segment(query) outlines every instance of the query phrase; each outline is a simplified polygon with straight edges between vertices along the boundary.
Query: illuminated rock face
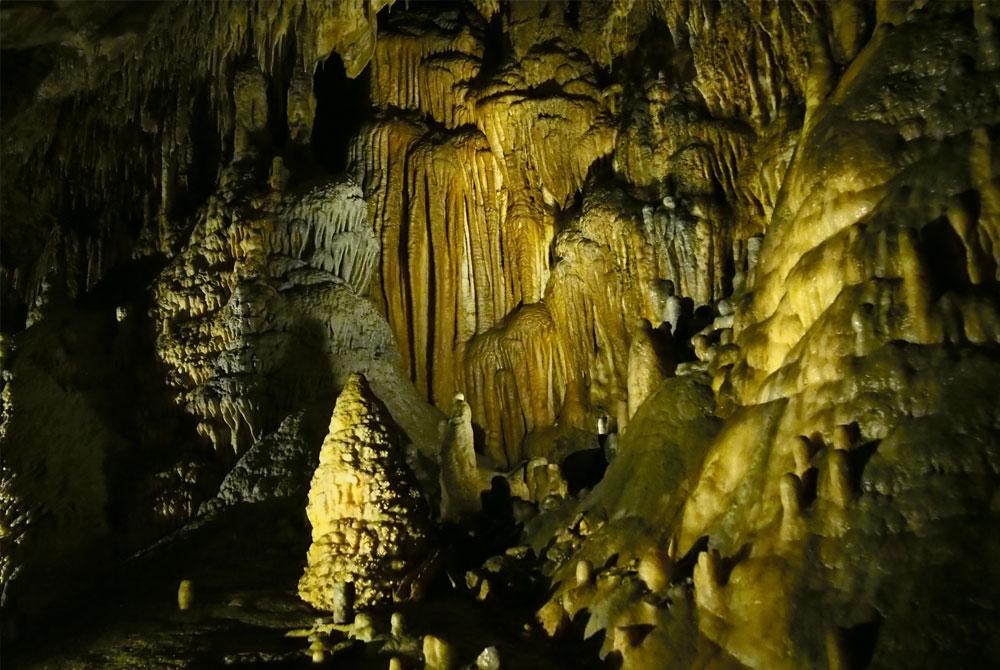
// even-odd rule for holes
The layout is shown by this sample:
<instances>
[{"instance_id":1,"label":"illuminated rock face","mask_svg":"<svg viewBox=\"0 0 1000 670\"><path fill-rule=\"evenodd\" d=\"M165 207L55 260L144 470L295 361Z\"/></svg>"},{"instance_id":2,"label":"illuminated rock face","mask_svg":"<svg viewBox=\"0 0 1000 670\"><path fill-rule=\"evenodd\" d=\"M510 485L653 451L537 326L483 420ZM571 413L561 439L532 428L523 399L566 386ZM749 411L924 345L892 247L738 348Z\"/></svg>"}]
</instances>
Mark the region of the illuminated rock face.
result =
<instances>
[{"instance_id":1,"label":"illuminated rock face","mask_svg":"<svg viewBox=\"0 0 1000 670\"><path fill-rule=\"evenodd\" d=\"M383 253L376 284L404 358L419 389L444 408L457 390L466 390L473 403L473 418L486 430L487 450L498 462L512 465L522 456L520 442L528 431L552 425L562 408L566 362L551 335L541 300L551 271L549 253L556 225L549 205L565 206L583 183L592 162L611 151L614 132L592 62L565 53L532 52L479 84L486 54L486 24L470 9L453 12L427 11L414 31L412 18L387 22L372 62L371 100L388 113L360 132L352 151L353 169L365 191ZM399 118L402 110L421 112L428 122ZM536 310L537 317L520 314L522 307ZM500 406L488 398L503 398Z\"/></svg>"},{"instance_id":2,"label":"illuminated rock face","mask_svg":"<svg viewBox=\"0 0 1000 670\"><path fill-rule=\"evenodd\" d=\"M831 668L857 652L857 632L879 630L872 664L890 663L907 645L933 666L954 652L976 665L979 651L944 649L917 638L930 609L960 611L976 580L965 533L985 533L992 497L980 484L997 476L991 462L996 449L995 403L980 396L996 363L987 351L998 339L996 216L989 209L998 185L991 173L997 157L984 126L997 123L991 69L981 59L983 36L946 15L879 28L805 126L765 236L759 262L736 320L737 362L722 388L742 405L707 455L701 480L687 501L677 537L682 552L706 534L724 558L750 547L748 554L730 566L726 585L713 578L710 560L693 574L701 631L750 667L794 667L827 661ZM957 622L939 627L955 639L975 637L977 622ZM872 101L891 89L904 60L910 85L876 106ZM942 115L935 89L969 103ZM969 69L939 68L931 62L964 62ZM763 591L773 595L769 605L751 603ZM911 536L936 537L934 549ZM737 501L753 499L761 502L748 508ZM919 44L920 58L905 58ZM804 450L799 435L813 436ZM921 613L906 611L919 600ZM795 466L795 448L805 451Z\"/></svg>"},{"instance_id":3,"label":"illuminated rock face","mask_svg":"<svg viewBox=\"0 0 1000 670\"><path fill-rule=\"evenodd\" d=\"M744 238L762 230L793 148L788 115L804 94L808 10L785 3L771 11L739 5L699 18L699 4L666 4L661 17L676 35L692 31L695 74L671 69L672 48L639 47L638 87L603 83L605 67L633 46L651 20L645 9L629 3L608 7L513 3L499 18L515 57L502 61L495 31L470 9L393 15L382 25L372 64L370 93L379 115L360 132L351 151L352 170L363 187L383 254L374 284L417 388L444 409L456 391L467 391L490 457L509 466L525 457L524 438L559 422L586 429L604 412L628 424L628 354L634 319L646 317L658 326L657 285L668 280L697 306L711 304L726 294L726 266L745 262ZM589 173L608 155L615 173L656 203L644 206L613 186L597 183L584 188ZM732 34L733 43L724 45L721 56L708 34ZM582 208L572 205L582 188ZM480 8L488 18L497 10Z\"/></svg>"},{"instance_id":4,"label":"illuminated rock face","mask_svg":"<svg viewBox=\"0 0 1000 670\"><path fill-rule=\"evenodd\" d=\"M240 455L291 411L321 398L353 371L365 371L421 448L430 449L435 442L435 413L424 405L402 373L385 323L363 296L378 254L359 189L348 180L330 180L283 193L280 183L260 192L252 184L249 174L235 170L197 216L189 243L158 276L155 286L156 353L168 369L168 384L177 391L177 402L199 420L198 431L218 450ZM279 161L272 167L272 182L283 168Z\"/></svg>"},{"instance_id":5,"label":"illuminated rock face","mask_svg":"<svg viewBox=\"0 0 1000 670\"><path fill-rule=\"evenodd\" d=\"M544 623L588 609L588 631L607 630L604 653L617 652L627 668L736 663L755 668L906 666L914 649L928 666L957 662L975 666L996 655L974 645L993 610L968 615L972 592L997 593L995 575L986 576L968 550L978 538L995 532L994 496L997 410L988 378L995 374L998 310L995 200L996 128L995 66L988 58L996 39L953 15L954 6L881 25L862 49L837 57L850 64L828 94L808 98L805 125L796 135L797 149L770 205L759 259L738 295L732 344L720 343L709 366L719 414L727 418L719 433L701 432L660 404L657 416L637 413L604 482L580 507L599 525L598 533L576 537L577 551L559 567L557 595L538 615ZM616 553L618 567L640 560L648 544L635 541L647 532L660 533L653 546L693 561L693 589L676 586L672 608L651 608L636 595L622 596L642 578L642 567L602 571L594 586L571 586L579 559L599 566ZM651 511L612 486L640 488L649 448L643 440L661 445L660 463L675 463L685 451L689 461L643 492L665 496ZM655 626L640 643L618 634L638 624ZM691 644L691 627L719 650ZM674 402L683 408L682 390L668 385ZM931 630L955 643L921 636ZM692 436L678 448L676 434Z\"/></svg>"},{"instance_id":6,"label":"illuminated rock face","mask_svg":"<svg viewBox=\"0 0 1000 670\"><path fill-rule=\"evenodd\" d=\"M312 530L312 544L309 549L307 567L299 583L299 596L320 610L334 611L336 585L352 584L353 604L360 610L388 601L409 599L422 560L427 559L429 523L428 511L405 460L405 444L384 406L373 394L364 377L355 374L351 376L338 398L310 488L306 511Z\"/></svg>"},{"instance_id":7,"label":"illuminated rock face","mask_svg":"<svg viewBox=\"0 0 1000 670\"><path fill-rule=\"evenodd\" d=\"M419 499L387 414L418 449L421 481L447 521L468 521L479 507L477 473L492 465L533 502L563 500L526 528L526 540L551 568L552 592L538 619L553 634L579 615L625 668L911 667L996 666L997 538L1000 221L997 6L988 2L680 0L569 3L485 0L451 6L279 1L168 4L113 22L99 3L64 22L31 19L43 6L6 9L5 44L14 50L69 44L73 53L42 61L24 102L4 109L4 294L14 345L5 360L0 581L47 574L119 532L105 508L136 509L174 526L190 517L209 462L229 472L216 499L229 506L289 490L280 468L301 469L309 447L299 417L326 418L336 389L343 387L309 501L314 538L301 594L322 609L336 609L334 584L355 583L359 607L405 593L422 556L383 557L428 535L427 511L402 504ZM154 396L194 422L176 456L169 435L149 439L165 461L147 468L155 490L123 496L100 464L143 461L125 448L111 408L126 405L85 362L104 333L71 310L84 304L118 315L121 340L152 332L148 366L166 376ZM600 418L617 427L618 456L590 492L576 499L559 471L565 442L584 444ZM355 120L315 67L335 52L365 109ZM129 288L115 273L133 261L152 267ZM458 392L465 394L442 440L435 429ZM322 123L346 128L333 156Z\"/></svg>"},{"instance_id":8,"label":"illuminated rock face","mask_svg":"<svg viewBox=\"0 0 1000 670\"><path fill-rule=\"evenodd\" d=\"M386 2L380 2L165 5L152 15L132 18L149 32L144 45L182 61L193 45L172 35L189 32L208 55L180 77L179 88L210 79L205 97L181 97L166 112L138 99L139 136L130 151L108 151L137 158L126 166L156 184L158 193L121 196L146 205L140 217L146 248L172 255L187 244L190 222L178 215L199 175L196 142L216 134L223 156L249 159L273 149L273 129L284 121L293 154L311 138L316 102L305 75L332 52L341 55L346 76L356 76L370 63L367 79L373 111L349 150L349 168L361 186L380 253L372 280L372 296L384 311L406 368L419 393L444 410L455 392L467 391L489 456L510 467L526 456L524 439L557 424L589 429L598 415L609 414L625 425L628 417L628 351L635 318L659 324L658 283L672 280L678 295L705 306L726 295L729 267L745 265L745 239L764 227L794 145L795 113L807 90L806 54L813 7L735 3L718 13L701 3L585 3L579 6L528 2L382 12L375 40L375 15ZM102 232L85 239L59 235L31 269L17 265L9 291L36 313L55 285L65 284L71 296L97 282L119 253ZM258 408L214 390L197 395L185 388L182 401L204 417L202 432L214 444L244 445L261 430ZM165 76L164 64L129 61L119 98L130 100ZM109 197L117 197L121 167L88 147L81 157ZM25 18L24 44L59 42L63 34L43 31ZM227 301L232 288L197 286L209 312ZM112 62L145 32L93 48ZM136 125L127 119L87 119L94 136ZM26 165L21 179L35 179L36 161L19 159L29 149L13 143L11 164ZM88 71L72 81L79 88L110 74ZM98 24L107 17L92 8L75 19ZM40 85L60 92L53 104L74 93L44 79ZM289 43L296 44L289 72L283 68ZM627 66L612 73L614 63L628 54ZM274 87L287 92L275 106ZM118 94L115 80L101 94ZM214 366L214 351L201 353Z\"/></svg>"}]
</instances>

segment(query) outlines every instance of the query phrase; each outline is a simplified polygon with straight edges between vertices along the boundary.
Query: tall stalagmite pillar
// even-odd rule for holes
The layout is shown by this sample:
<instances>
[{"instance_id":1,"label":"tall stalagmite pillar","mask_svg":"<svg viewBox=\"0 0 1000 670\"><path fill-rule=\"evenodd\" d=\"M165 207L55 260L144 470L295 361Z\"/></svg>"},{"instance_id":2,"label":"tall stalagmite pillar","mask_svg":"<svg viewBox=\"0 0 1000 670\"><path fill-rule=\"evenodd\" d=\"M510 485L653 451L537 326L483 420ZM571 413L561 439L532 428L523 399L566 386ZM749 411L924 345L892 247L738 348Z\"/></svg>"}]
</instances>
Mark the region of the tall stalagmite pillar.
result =
<instances>
[{"instance_id":1,"label":"tall stalagmite pillar","mask_svg":"<svg viewBox=\"0 0 1000 670\"><path fill-rule=\"evenodd\" d=\"M376 398L362 374L352 374L336 402L309 493L307 515L312 526L312 543L308 552L308 564L299 583L299 596L319 609L330 611L343 607L335 594L350 582L353 586L355 608L362 610L390 599L405 599L410 592L406 585L419 570L428 553L429 513L405 460L402 433L396 429L386 407Z\"/></svg>"}]
</instances>

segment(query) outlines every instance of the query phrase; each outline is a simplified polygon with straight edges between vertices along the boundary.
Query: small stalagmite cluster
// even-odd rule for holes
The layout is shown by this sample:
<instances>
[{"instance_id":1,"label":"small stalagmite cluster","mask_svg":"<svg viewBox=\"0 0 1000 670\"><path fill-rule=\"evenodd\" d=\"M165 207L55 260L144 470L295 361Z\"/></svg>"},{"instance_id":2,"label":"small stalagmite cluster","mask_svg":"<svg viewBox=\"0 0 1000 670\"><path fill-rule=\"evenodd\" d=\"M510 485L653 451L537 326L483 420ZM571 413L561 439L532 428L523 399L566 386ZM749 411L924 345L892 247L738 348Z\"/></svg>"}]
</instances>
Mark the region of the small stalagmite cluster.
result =
<instances>
[{"instance_id":1,"label":"small stalagmite cluster","mask_svg":"<svg viewBox=\"0 0 1000 670\"><path fill-rule=\"evenodd\" d=\"M413 475L407 466L400 433L384 406L374 395L363 376L352 375L338 397L311 484L306 511L311 526L312 544L309 549L307 566L298 586L299 595L313 606L326 611L366 609L389 600L406 600L422 586L419 581L423 564L430 556L430 517Z\"/></svg>"}]
</instances>

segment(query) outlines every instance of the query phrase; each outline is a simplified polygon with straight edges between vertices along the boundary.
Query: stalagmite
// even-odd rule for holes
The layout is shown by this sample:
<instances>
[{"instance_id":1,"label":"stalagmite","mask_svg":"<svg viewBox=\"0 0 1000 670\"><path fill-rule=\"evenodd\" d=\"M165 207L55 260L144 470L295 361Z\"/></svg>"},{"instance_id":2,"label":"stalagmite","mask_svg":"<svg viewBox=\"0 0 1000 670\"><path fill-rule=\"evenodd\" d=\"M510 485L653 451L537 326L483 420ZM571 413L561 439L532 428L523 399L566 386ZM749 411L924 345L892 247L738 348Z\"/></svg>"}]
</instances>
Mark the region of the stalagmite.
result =
<instances>
[{"instance_id":1,"label":"stalagmite","mask_svg":"<svg viewBox=\"0 0 1000 670\"><path fill-rule=\"evenodd\" d=\"M852 487L850 481L849 469L846 450L834 449L828 449L824 470L821 477L819 494L839 507L847 506L853 497Z\"/></svg>"},{"instance_id":2,"label":"stalagmite","mask_svg":"<svg viewBox=\"0 0 1000 670\"><path fill-rule=\"evenodd\" d=\"M314 664L321 664L325 662L326 658L325 648L321 640L317 639L311 643L310 648L311 659Z\"/></svg>"},{"instance_id":3,"label":"stalagmite","mask_svg":"<svg viewBox=\"0 0 1000 670\"><path fill-rule=\"evenodd\" d=\"M638 568L638 576L652 593L663 593L669 584L673 567L672 562L665 551L657 547L646 552L640 560Z\"/></svg>"},{"instance_id":4,"label":"stalagmite","mask_svg":"<svg viewBox=\"0 0 1000 670\"><path fill-rule=\"evenodd\" d=\"M310 489L307 515L312 527L312 542L308 554L308 565L299 583L299 595L315 607L329 611L343 610L344 587L335 586L343 581L353 584L355 608L364 609L392 599L408 597L401 588L418 569L428 550L429 519L425 505L405 460L401 438L384 406L372 393L364 378L356 374L351 376L337 400Z\"/></svg>"},{"instance_id":5,"label":"stalagmite","mask_svg":"<svg viewBox=\"0 0 1000 670\"><path fill-rule=\"evenodd\" d=\"M475 663L476 670L501 670L499 650L495 647L491 646L484 649L477 657Z\"/></svg>"},{"instance_id":6,"label":"stalagmite","mask_svg":"<svg viewBox=\"0 0 1000 670\"><path fill-rule=\"evenodd\" d=\"M302 146L308 146L312 137L317 102L312 85L312 78L307 68L295 67L287 94L287 111L289 134L291 140L295 143Z\"/></svg>"},{"instance_id":7,"label":"stalagmite","mask_svg":"<svg viewBox=\"0 0 1000 670\"><path fill-rule=\"evenodd\" d=\"M855 441L855 427L850 425L838 425L833 428L832 445L834 449L846 452L850 451L854 445Z\"/></svg>"},{"instance_id":8,"label":"stalagmite","mask_svg":"<svg viewBox=\"0 0 1000 670\"><path fill-rule=\"evenodd\" d=\"M177 593L177 602L179 610L184 611L191 609L194 599L194 588L192 580L185 579L180 582Z\"/></svg>"},{"instance_id":9,"label":"stalagmite","mask_svg":"<svg viewBox=\"0 0 1000 670\"><path fill-rule=\"evenodd\" d=\"M354 591L354 583L349 581L335 581L332 586L331 609L332 617L335 623L342 624L348 623L352 618L354 611L355 592Z\"/></svg>"},{"instance_id":10,"label":"stalagmite","mask_svg":"<svg viewBox=\"0 0 1000 670\"><path fill-rule=\"evenodd\" d=\"M558 464L550 463L544 457L531 460L525 467L525 483L528 500L539 504L551 496L564 499L568 494L567 482L563 477Z\"/></svg>"},{"instance_id":11,"label":"stalagmite","mask_svg":"<svg viewBox=\"0 0 1000 670\"><path fill-rule=\"evenodd\" d=\"M669 323L671 328L671 332L677 333L681 325L682 305L680 298L675 293L673 282L667 280L665 283L665 291L666 295L663 299L663 309L661 321Z\"/></svg>"},{"instance_id":12,"label":"stalagmite","mask_svg":"<svg viewBox=\"0 0 1000 670\"><path fill-rule=\"evenodd\" d=\"M724 612L724 597L722 591L723 587L720 583L719 571L720 567L718 554L712 549L699 554L693 575L696 599L700 606L717 615L721 616Z\"/></svg>"},{"instance_id":13,"label":"stalagmite","mask_svg":"<svg viewBox=\"0 0 1000 670\"><path fill-rule=\"evenodd\" d=\"M374 620L370 614L362 612L356 614L350 628L349 635L354 639L364 642L372 642L375 638L377 634L375 629Z\"/></svg>"},{"instance_id":14,"label":"stalagmite","mask_svg":"<svg viewBox=\"0 0 1000 670\"><path fill-rule=\"evenodd\" d=\"M643 320L632 332L628 360L628 382L627 386L628 402L628 414L631 419L639 407L656 389L665 377L672 373L677 361L670 360L673 355L669 334L654 330L648 320Z\"/></svg>"},{"instance_id":15,"label":"stalagmite","mask_svg":"<svg viewBox=\"0 0 1000 670\"><path fill-rule=\"evenodd\" d=\"M825 647L828 670L848 670L851 666L848 653L845 647L840 630L832 629L826 632L825 641Z\"/></svg>"},{"instance_id":16,"label":"stalagmite","mask_svg":"<svg viewBox=\"0 0 1000 670\"><path fill-rule=\"evenodd\" d=\"M236 126L236 132L234 142L234 156L237 161L253 152L254 136L263 130L267 122L268 108L265 77L258 67L251 65L240 70L235 77L234 95Z\"/></svg>"},{"instance_id":17,"label":"stalagmite","mask_svg":"<svg viewBox=\"0 0 1000 670\"><path fill-rule=\"evenodd\" d=\"M801 478L811 466L812 445L809 439L804 436L797 436L791 440L791 451L795 466L795 472Z\"/></svg>"},{"instance_id":18,"label":"stalagmite","mask_svg":"<svg viewBox=\"0 0 1000 670\"><path fill-rule=\"evenodd\" d=\"M479 481L471 417L471 409L463 394L455 394L451 416L446 426L441 449L441 472L440 476L441 494L440 518L444 521L454 523L465 521L480 511Z\"/></svg>"},{"instance_id":19,"label":"stalagmite","mask_svg":"<svg viewBox=\"0 0 1000 670\"><path fill-rule=\"evenodd\" d=\"M804 531L804 525L800 515L801 482L798 476L787 472L779 481L779 486L782 515L780 536L784 542L792 542L800 539Z\"/></svg>"},{"instance_id":20,"label":"stalagmite","mask_svg":"<svg viewBox=\"0 0 1000 670\"><path fill-rule=\"evenodd\" d=\"M451 644L440 638L432 635L425 635L423 639L423 653L425 670L454 670L456 662L454 649Z\"/></svg>"},{"instance_id":21,"label":"stalagmite","mask_svg":"<svg viewBox=\"0 0 1000 670\"><path fill-rule=\"evenodd\" d=\"M594 568L592 562L585 560L581 560L577 562L575 570L575 577L577 585L582 585L592 583L594 576Z\"/></svg>"},{"instance_id":22,"label":"stalagmite","mask_svg":"<svg viewBox=\"0 0 1000 670\"><path fill-rule=\"evenodd\" d=\"M393 612L390 618L390 634L395 637L401 637L407 633L405 616L399 612Z\"/></svg>"}]
</instances>

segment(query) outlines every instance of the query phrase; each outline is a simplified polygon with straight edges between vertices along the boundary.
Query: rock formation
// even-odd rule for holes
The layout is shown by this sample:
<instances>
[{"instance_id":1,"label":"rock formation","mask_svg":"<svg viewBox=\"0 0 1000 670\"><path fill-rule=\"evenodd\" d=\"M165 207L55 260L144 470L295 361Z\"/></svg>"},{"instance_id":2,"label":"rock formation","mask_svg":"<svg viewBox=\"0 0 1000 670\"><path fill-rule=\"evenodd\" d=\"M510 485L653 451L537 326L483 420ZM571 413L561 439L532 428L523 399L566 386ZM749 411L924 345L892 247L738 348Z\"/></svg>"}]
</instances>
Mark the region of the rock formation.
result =
<instances>
[{"instance_id":1,"label":"rock formation","mask_svg":"<svg viewBox=\"0 0 1000 670\"><path fill-rule=\"evenodd\" d=\"M670 332L654 330L648 320L643 319L634 329L631 334L631 341L628 357L627 380L628 416L629 420L642 404L668 375L672 374L676 365L671 347ZM675 317L674 322L680 322Z\"/></svg>"},{"instance_id":2,"label":"rock formation","mask_svg":"<svg viewBox=\"0 0 1000 670\"><path fill-rule=\"evenodd\" d=\"M309 646L326 660L346 651L404 665L473 663L482 649L501 648L505 664L584 667L599 657L623 668L997 667L998 539L1000 324L1000 4L978 0L615 0L478 0L456 3L305 0L120 3L6 3L0 11L4 90L0 120L0 373L0 578L4 635L23 632L10 664L45 667L216 664L220 640L246 646L248 621L257 633L310 625ZM377 612L346 640L351 611L422 589L435 507L449 524L439 535L445 568L428 601L405 613L429 649L381 649ZM319 621L294 593L308 529L297 522L318 453L323 454L308 506L314 537L302 594L334 617ZM304 651L271 639L226 658L298 664ZM151 615L173 601L181 579L198 585L198 600L182 622ZM488 598L502 625L477 625L477 598ZM250 527L261 548L231 565ZM54 617L85 600L96 616ZM480 477L493 483L480 513ZM537 645L532 630L562 637Z\"/></svg>"},{"instance_id":3,"label":"rock formation","mask_svg":"<svg viewBox=\"0 0 1000 670\"><path fill-rule=\"evenodd\" d=\"M284 414L320 395L316 391L360 368L371 377L392 405L419 403L391 359L392 338L368 302L357 297L365 291L377 251L369 230L361 193L348 180L314 184L298 192L267 191L254 193L247 173L233 171L228 182L198 214L190 242L161 273L155 285L158 356L168 368L168 382L176 389L177 399L199 422L198 431L217 449L240 455ZM397 406L396 413L426 448L428 429L413 426L414 411ZM276 396L270 391L272 378L281 378L284 393ZM346 322L331 316L353 314Z\"/></svg>"},{"instance_id":4,"label":"rock formation","mask_svg":"<svg viewBox=\"0 0 1000 670\"><path fill-rule=\"evenodd\" d=\"M452 415L445 425L440 456L441 520L447 522L460 522L474 516L480 509L480 488L470 407L462 394L456 394L452 409Z\"/></svg>"},{"instance_id":5,"label":"rock formation","mask_svg":"<svg viewBox=\"0 0 1000 670\"><path fill-rule=\"evenodd\" d=\"M307 567L299 583L299 596L319 609L333 611L341 605L335 596L338 585L353 584L353 607L365 609L389 600L407 600L410 596L414 578L428 555L429 515L413 475L407 467L401 436L384 406L374 395L363 376L355 374L350 377L337 400L312 481L306 510L312 529L312 544L309 549Z\"/></svg>"}]
</instances>

